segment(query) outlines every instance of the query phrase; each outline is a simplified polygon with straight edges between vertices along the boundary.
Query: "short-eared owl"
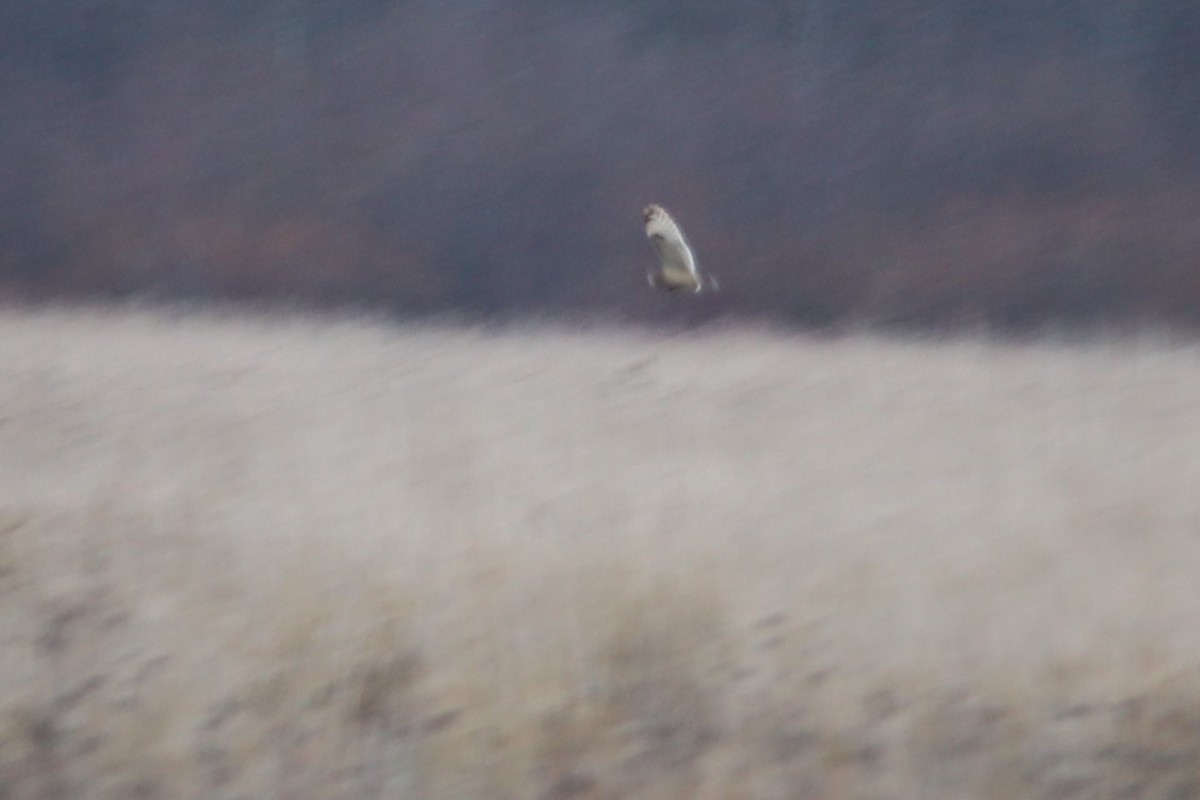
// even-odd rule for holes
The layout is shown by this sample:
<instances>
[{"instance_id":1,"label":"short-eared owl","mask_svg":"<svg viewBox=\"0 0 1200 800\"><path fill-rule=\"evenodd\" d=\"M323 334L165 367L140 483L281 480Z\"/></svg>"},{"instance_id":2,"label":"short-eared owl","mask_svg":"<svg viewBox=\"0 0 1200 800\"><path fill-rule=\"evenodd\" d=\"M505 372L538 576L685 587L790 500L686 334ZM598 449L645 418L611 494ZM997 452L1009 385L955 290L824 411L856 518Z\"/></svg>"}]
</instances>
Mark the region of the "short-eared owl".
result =
<instances>
[{"instance_id":1,"label":"short-eared owl","mask_svg":"<svg viewBox=\"0 0 1200 800\"><path fill-rule=\"evenodd\" d=\"M698 293L704 289L718 290L718 282L710 275L702 274L698 271L693 254L681 230L666 210L659 205L651 204L643 210L646 234L655 248L659 261L658 265L647 273L648 282L653 288L672 293L685 291Z\"/></svg>"}]
</instances>

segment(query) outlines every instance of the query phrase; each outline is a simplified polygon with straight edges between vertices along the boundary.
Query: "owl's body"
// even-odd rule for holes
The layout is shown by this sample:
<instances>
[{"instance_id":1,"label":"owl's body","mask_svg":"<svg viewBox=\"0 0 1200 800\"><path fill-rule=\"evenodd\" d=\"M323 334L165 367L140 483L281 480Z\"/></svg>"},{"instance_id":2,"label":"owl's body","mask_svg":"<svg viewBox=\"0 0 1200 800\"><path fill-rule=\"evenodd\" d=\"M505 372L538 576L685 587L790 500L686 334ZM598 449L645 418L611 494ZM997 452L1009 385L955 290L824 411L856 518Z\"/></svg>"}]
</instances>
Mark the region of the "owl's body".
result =
<instances>
[{"instance_id":1,"label":"owl's body","mask_svg":"<svg viewBox=\"0 0 1200 800\"><path fill-rule=\"evenodd\" d=\"M714 290L718 288L717 282L710 276L702 275L697 268L694 256L681 230L667 211L660 206L653 204L646 207L643 211L646 235L654 246L659 260L658 265L647 273L647 280L652 287L667 292L699 292L706 288Z\"/></svg>"}]
</instances>

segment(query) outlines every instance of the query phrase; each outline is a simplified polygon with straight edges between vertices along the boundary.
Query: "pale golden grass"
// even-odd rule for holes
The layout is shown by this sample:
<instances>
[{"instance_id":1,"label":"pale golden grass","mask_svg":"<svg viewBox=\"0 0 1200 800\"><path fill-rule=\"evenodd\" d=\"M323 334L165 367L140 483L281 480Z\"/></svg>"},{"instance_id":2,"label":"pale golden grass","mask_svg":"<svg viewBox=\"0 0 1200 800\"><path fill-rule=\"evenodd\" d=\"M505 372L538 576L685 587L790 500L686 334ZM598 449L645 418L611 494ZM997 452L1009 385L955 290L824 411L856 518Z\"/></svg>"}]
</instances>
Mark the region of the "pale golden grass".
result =
<instances>
[{"instance_id":1,"label":"pale golden grass","mask_svg":"<svg viewBox=\"0 0 1200 800\"><path fill-rule=\"evenodd\" d=\"M1178 798L1200 796L1200 347L1156 338L1012 346L973 340L894 342L859 334L821 341L747 329L684 334L539 326L494 330L145 312L7 311L0 325L0 797L193 798Z\"/></svg>"}]
</instances>

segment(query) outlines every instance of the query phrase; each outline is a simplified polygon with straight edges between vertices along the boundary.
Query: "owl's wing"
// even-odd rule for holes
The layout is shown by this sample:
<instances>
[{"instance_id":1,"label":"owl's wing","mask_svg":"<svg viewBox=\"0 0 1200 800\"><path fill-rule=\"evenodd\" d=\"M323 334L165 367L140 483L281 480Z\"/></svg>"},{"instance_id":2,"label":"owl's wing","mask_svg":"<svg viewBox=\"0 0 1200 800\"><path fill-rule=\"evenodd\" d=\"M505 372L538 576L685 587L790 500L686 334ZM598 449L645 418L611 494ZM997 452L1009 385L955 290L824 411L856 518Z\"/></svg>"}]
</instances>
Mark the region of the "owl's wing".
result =
<instances>
[{"instance_id":1,"label":"owl's wing","mask_svg":"<svg viewBox=\"0 0 1200 800\"><path fill-rule=\"evenodd\" d=\"M663 270L668 272L685 271L696 276L696 268L693 255L679 228L670 217L665 215L654 218L646 222L646 234L654 246L658 255Z\"/></svg>"}]
</instances>

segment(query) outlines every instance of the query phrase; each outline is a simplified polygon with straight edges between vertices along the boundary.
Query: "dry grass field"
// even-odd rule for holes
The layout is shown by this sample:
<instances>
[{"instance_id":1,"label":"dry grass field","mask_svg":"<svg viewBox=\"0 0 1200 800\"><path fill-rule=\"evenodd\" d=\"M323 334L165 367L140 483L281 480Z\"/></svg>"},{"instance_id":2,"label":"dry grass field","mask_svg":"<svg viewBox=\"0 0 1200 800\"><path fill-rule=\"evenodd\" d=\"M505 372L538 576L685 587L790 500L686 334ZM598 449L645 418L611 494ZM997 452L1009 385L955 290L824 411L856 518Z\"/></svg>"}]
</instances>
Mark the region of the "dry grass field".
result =
<instances>
[{"instance_id":1,"label":"dry grass field","mask_svg":"<svg viewBox=\"0 0 1200 800\"><path fill-rule=\"evenodd\" d=\"M920 342L853 334L821 340L757 330L659 332L535 325L502 329L147 311L0 311L0 799L35 798L793 799L1200 798L1200 346L1152 336L1014 346L968 338Z\"/></svg>"}]
</instances>

